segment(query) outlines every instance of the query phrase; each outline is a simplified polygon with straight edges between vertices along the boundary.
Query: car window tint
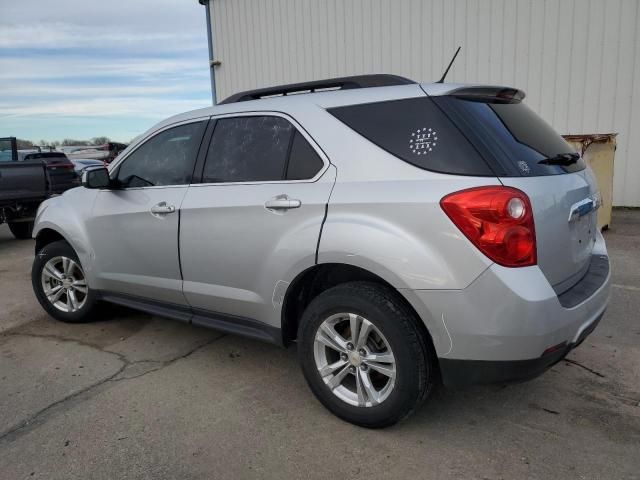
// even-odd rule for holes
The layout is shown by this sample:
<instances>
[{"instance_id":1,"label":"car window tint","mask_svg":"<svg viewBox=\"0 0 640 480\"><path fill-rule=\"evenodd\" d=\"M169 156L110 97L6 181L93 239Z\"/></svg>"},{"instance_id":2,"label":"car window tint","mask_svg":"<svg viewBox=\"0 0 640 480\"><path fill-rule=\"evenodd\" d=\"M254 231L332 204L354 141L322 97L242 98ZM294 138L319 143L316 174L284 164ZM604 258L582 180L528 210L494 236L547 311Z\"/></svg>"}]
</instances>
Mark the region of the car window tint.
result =
<instances>
[{"instance_id":1,"label":"car window tint","mask_svg":"<svg viewBox=\"0 0 640 480\"><path fill-rule=\"evenodd\" d=\"M323 166L323 162L316 152L306 139L298 132L296 132L292 143L286 177L287 180L300 180L313 178L319 172Z\"/></svg>"},{"instance_id":2,"label":"car window tint","mask_svg":"<svg viewBox=\"0 0 640 480\"><path fill-rule=\"evenodd\" d=\"M180 185L190 183L195 160L206 122L197 122L178 126L161 132L145 142L126 158L118 171L117 178L123 187L137 187L171 185Z\"/></svg>"},{"instance_id":3,"label":"car window tint","mask_svg":"<svg viewBox=\"0 0 640 480\"><path fill-rule=\"evenodd\" d=\"M203 183L263 181L270 181L279 180L283 178L287 154L291 137L294 129L290 122L280 117L270 116L224 118L217 121L213 136L209 148L203 174Z\"/></svg>"},{"instance_id":4,"label":"car window tint","mask_svg":"<svg viewBox=\"0 0 640 480\"><path fill-rule=\"evenodd\" d=\"M541 176L571 173L585 169L585 162L581 159L571 165L554 165L539 163L545 159L562 154L572 154L576 151L548 124L522 102L500 103L489 101L461 99L451 96L434 97L435 102L451 115L452 119L493 165L494 170L500 170L500 176Z\"/></svg>"},{"instance_id":5,"label":"car window tint","mask_svg":"<svg viewBox=\"0 0 640 480\"><path fill-rule=\"evenodd\" d=\"M327 110L341 121L367 139L398 158L423 169L450 174L488 176L493 174L488 165L456 127L429 97L414 98L332 108Z\"/></svg>"}]
</instances>

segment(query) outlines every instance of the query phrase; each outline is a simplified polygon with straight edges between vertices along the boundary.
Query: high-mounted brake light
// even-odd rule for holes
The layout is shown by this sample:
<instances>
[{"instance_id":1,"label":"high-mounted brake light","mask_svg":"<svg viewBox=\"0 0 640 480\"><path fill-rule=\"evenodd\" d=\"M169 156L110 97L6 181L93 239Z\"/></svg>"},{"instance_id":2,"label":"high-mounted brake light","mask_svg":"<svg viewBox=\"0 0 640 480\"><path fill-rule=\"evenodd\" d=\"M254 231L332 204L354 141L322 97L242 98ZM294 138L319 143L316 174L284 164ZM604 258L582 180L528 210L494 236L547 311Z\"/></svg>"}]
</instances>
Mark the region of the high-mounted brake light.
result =
<instances>
[{"instance_id":1,"label":"high-mounted brake light","mask_svg":"<svg viewBox=\"0 0 640 480\"><path fill-rule=\"evenodd\" d=\"M442 198L440 204L445 213L469 240L483 253L498 264L508 267L522 267L536 264L536 243L532 209L529 199L526 194L515 188L500 186L488 186L468 189L453 193Z\"/></svg>"}]
</instances>

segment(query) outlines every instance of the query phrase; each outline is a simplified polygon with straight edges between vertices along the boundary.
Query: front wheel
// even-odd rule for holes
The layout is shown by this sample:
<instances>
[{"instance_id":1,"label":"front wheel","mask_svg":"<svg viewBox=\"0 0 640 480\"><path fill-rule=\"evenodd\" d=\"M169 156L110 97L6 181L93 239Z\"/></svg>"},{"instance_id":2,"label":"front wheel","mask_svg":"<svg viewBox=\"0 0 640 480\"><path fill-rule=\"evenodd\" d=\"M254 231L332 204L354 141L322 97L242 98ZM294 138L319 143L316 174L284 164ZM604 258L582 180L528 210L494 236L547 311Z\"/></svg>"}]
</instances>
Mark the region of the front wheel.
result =
<instances>
[{"instance_id":1,"label":"front wheel","mask_svg":"<svg viewBox=\"0 0 640 480\"><path fill-rule=\"evenodd\" d=\"M299 357L305 377L311 389L324 406L340 418L360 426L375 428L390 426L411 414L429 394L436 380L433 349L430 341L418 326L416 317L397 297L395 293L384 286L366 282L350 282L328 289L313 300L303 314L298 333Z\"/></svg>"},{"instance_id":2,"label":"front wheel","mask_svg":"<svg viewBox=\"0 0 640 480\"><path fill-rule=\"evenodd\" d=\"M37 298L44 309L53 317L63 322L76 323L89 320L92 309L96 301L96 293L90 289L87 283L84 271L76 254L72 247L66 241L57 241L47 245L36 255L32 268L32 285Z\"/></svg>"},{"instance_id":3,"label":"front wheel","mask_svg":"<svg viewBox=\"0 0 640 480\"><path fill-rule=\"evenodd\" d=\"M30 239L32 234L34 223L33 221L20 221L16 222L8 222L8 226L11 232L16 239L24 240L22 239Z\"/></svg>"}]
</instances>

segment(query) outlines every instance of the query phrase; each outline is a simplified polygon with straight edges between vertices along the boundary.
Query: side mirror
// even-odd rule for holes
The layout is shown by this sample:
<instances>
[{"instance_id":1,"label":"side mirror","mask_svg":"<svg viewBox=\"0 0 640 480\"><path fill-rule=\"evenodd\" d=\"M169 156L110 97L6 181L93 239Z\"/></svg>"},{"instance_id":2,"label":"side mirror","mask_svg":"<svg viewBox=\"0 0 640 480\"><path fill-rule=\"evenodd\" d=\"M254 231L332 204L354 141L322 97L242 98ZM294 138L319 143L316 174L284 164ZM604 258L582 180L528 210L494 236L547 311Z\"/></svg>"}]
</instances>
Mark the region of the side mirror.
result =
<instances>
[{"instance_id":1,"label":"side mirror","mask_svg":"<svg viewBox=\"0 0 640 480\"><path fill-rule=\"evenodd\" d=\"M96 167L87 169L83 172L81 185L86 188L93 189L103 189L110 188L111 184L111 180L107 168L103 167Z\"/></svg>"}]
</instances>

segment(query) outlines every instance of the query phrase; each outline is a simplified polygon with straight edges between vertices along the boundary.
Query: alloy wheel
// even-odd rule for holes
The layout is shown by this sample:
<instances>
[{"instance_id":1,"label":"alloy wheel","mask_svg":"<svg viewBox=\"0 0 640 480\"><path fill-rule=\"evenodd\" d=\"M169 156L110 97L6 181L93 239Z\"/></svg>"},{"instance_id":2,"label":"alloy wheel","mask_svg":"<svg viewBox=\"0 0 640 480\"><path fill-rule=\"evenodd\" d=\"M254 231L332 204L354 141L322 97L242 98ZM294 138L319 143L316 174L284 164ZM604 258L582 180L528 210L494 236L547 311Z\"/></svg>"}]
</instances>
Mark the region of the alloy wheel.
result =
<instances>
[{"instance_id":1,"label":"alloy wheel","mask_svg":"<svg viewBox=\"0 0 640 480\"><path fill-rule=\"evenodd\" d=\"M64 256L57 256L52 258L45 264L41 274L41 281L44 294L49 302L57 309L63 312L72 313L81 309L86 302L88 293L88 288L83 270L75 260Z\"/></svg>"},{"instance_id":2,"label":"alloy wheel","mask_svg":"<svg viewBox=\"0 0 640 480\"><path fill-rule=\"evenodd\" d=\"M394 389L396 377L396 362L389 343L382 333L368 320L362 316L354 313L339 313L330 316L322 322L317 330L314 343L314 359L321 378L334 395L350 405L362 407L370 407L378 405L385 401Z\"/></svg>"}]
</instances>

